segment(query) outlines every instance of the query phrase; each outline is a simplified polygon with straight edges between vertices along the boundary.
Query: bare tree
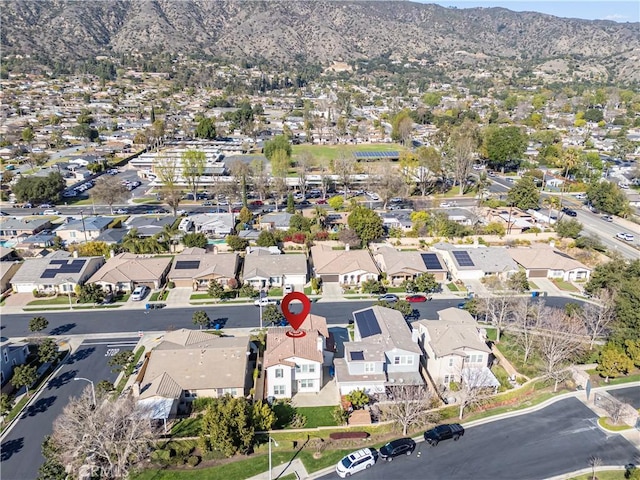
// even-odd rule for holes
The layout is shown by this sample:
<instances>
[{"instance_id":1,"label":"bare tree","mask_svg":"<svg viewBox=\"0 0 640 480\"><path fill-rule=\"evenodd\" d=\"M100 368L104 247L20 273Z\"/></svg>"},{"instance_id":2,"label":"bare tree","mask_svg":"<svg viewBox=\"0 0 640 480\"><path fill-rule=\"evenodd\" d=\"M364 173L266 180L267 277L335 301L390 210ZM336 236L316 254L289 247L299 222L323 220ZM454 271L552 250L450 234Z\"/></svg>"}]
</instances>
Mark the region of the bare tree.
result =
<instances>
[{"instance_id":1,"label":"bare tree","mask_svg":"<svg viewBox=\"0 0 640 480\"><path fill-rule=\"evenodd\" d=\"M94 406L90 387L86 387L81 397L71 399L59 417L54 421L52 438L59 448L58 459L63 465L69 465L75 477L85 463L100 469L102 479L126 478L133 467L147 458L154 435L148 412L137 404L134 398L130 396L111 401L108 397L100 397Z\"/></svg>"},{"instance_id":2,"label":"bare tree","mask_svg":"<svg viewBox=\"0 0 640 480\"><path fill-rule=\"evenodd\" d=\"M165 202L171 207L175 216L177 216L177 210L182 198L182 190L178 183L178 174L176 162L172 159L161 161L156 164L155 171L158 175L158 177L162 183L161 191Z\"/></svg>"},{"instance_id":3,"label":"bare tree","mask_svg":"<svg viewBox=\"0 0 640 480\"><path fill-rule=\"evenodd\" d=\"M542 359L546 376L554 380L554 392L557 391L558 383L567 377L567 368L572 360L582 351L584 344L583 338L586 332L583 322L575 318L566 316L563 311L556 309L550 309L547 315L542 319L536 343L536 348Z\"/></svg>"},{"instance_id":4,"label":"bare tree","mask_svg":"<svg viewBox=\"0 0 640 480\"><path fill-rule=\"evenodd\" d=\"M512 312L512 325L516 344L522 348L523 352L523 362L527 363L534 349L536 336L536 329L541 317L546 311L543 303L532 305L528 298L520 298L515 303Z\"/></svg>"},{"instance_id":5,"label":"bare tree","mask_svg":"<svg viewBox=\"0 0 640 480\"><path fill-rule=\"evenodd\" d=\"M92 199L99 204L105 204L109 206L111 215L113 213L113 205L118 202L127 199L128 195L128 191L125 185L112 179L113 178L99 177L90 193Z\"/></svg>"},{"instance_id":6,"label":"bare tree","mask_svg":"<svg viewBox=\"0 0 640 480\"><path fill-rule=\"evenodd\" d=\"M239 198L242 202L243 206L247 206L247 186L251 173L251 165L241 160L234 160L230 166L230 171L234 181L232 182L235 198Z\"/></svg>"},{"instance_id":7,"label":"bare tree","mask_svg":"<svg viewBox=\"0 0 640 480\"><path fill-rule=\"evenodd\" d=\"M346 201L348 191L351 184L351 178L355 170L355 159L347 151L341 151L338 156L334 161L334 172L339 178L344 190L344 197Z\"/></svg>"},{"instance_id":8,"label":"bare tree","mask_svg":"<svg viewBox=\"0 0 640 480\"><path fill-rule=\"evenodd\" d=\"M377 190L383 203L382 209L386 209L387 205L391 198L405 195L406 191L406 185L402 177L396 169L392 169L388 164L383 170L381 174L378 178L377 186Z\"/></svg>"},{"instance_id":9,"label":"bare tree","mask_svg":"<svg viewBox=\"0 0 640 480\"><path fill-rule=\"evenodd\" d=\"M398 424L402 427L402 434L407 436L408 427L424 425L428 419L428 412L432 399L432 394L426 387L415 385L398 385L390 387L394 401L382 403L377 405L380 413L380 418L385 421L392 421Z\"/></svg>"},{"instance_id":10,"label":"bare tree","mask_svg":"<svg viewBox=\"0 0 640 480\"><path fill-rule=\"evenodd\" d=\"M253 189L257 192L262 202L266 197L269 191L269 177L266 168L264 160L257 159L259 160L254 160L251 164L252 175Z\"/></svg>"},{"instance_id":11,"label":"bare tree","mask_svg":"<svg viewBox=\"0 0 640 480\"><path fill-rule=\"evenodd\" d=\"M612 323L615 319L615 311L611 293L607 290L603 289L596 299L600 302L599 304L589 303L585 303L578 313L584 322L589 336L589 350L592 350L597 339L606 335L609 331Z\"/></svg>"},{"instance_id":12,"label":"bare tree","mask_svg":"<svg viewBox=\"0 0 640 480\"><path fill-rule=\"evenodd\" d=\"M488 368L470 367L463 367L459 373L461 380L459 385L459 389L455 394L459 409L459 418L462 420L465 408L471 407L480 403L487 398L495 394L495 387L491 384L496 380Z\"/></svg>"},{"instance_id":13,"label":"bare tree","mask_svg":"<svg viewBox=\"0 0 640 480\"><path fill-rule=\"evenodd\" d=\"M299 190L302 195L306 195L307 189L307 176L313 163L314 163L314 159L312 155L308 153L303 153L296 161L296 168L298 179L298 186Z\"/></svg>"},{"instance_id":14,"label":"bare tree","mask_svg":"<svg viewBox=\"0 0 640 480\"><path fill-rule=\"evenodd\" d=\"M594 455L592 455L589 459L588 463L592 470L591 480L595 480L597 479L596 475L596 471L602 464L603 463L601 458Z\"/></svg>"},{"instance_id":15,"label":"bare tree","mask_svg":"<svg viewBox=\"0 0 640 480\"><path fill-rule=\"evenodd\" d=\"M507 293L500 293L502 294L492 295L486 297L482 297L479 302L479 313L484 314L489 322L496 327L496 343L500 342L501 333L507 328L509 320L509 314L513 307L513 296Z\"/></svg>"},{"instance_id":16,"label":"bare tree","mask_svg":"<svg viewBox=\"0 0 640 480\"><path fill-rule=\"evenodd\" d=\"M201 178L204 173L206 164L206 156L204 151L192 150L187 150L182 155L181 162L182 176L185 180L187 186L193 195L193 201L197 200L197 193Z\"/></svg>"},{"instance_id":17,"label":"bare tree","mask_svg":"<svg viewBox=\"0 0 640 480\"><path fill-rule=\"evenodd\" d=\"M447 150L448 167L453 174L454 179L459 183L459 195L464 194L467 178L470 174L473 163L473 154L477 147L477 142L475 138L473 126L468 125L466 123L454 131L449 140L449 145Z\"/></svg>"}]
</instances>

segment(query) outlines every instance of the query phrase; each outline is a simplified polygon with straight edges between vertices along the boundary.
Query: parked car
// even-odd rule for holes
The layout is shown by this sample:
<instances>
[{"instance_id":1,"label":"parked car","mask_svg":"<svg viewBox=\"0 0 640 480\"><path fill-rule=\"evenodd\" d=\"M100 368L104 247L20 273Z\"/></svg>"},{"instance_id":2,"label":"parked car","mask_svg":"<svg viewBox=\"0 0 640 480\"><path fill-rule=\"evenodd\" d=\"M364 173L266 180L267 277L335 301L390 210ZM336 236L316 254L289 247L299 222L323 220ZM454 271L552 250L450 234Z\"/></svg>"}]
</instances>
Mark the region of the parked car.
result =
<instances>
[{"instance_id":1,"label":"parked car","mask_svg":"<svg viewBox=\"0 0 640 480\"><path fill-rule=\"evenodd\" d=\"M561 211L565 214L571 217L575 217L577 216L577 212L576 211L566 207L563 207Z\"/></svg>"},{"instance_id":2,"label":"parked car","mask_svg":"<svg viewBox=\"0 0 640 480\"><path fill-rule=\"evenodd\" d=\"M427 297L425 295L417 294L413 294L415 295L410 295L405 298L405 300L412 303L416 303L425 302L427 301Z\"/></svg>"},{"instance_id":3,"label":"parked car","mask_svg":"<svg viewBox=\"0 0 640 480\"><path fill-rule=\"evenodd\" d=\"M316 203L321 205L325 205L327 204L327 200L323 199L321 199L316 202Z\"/></svg>"},{"instance_id":4,"label":"parked car","mask_svg":"<svg viewBox=\"0 0 640 480\"><path fill-rule=\"evenodd\" d=\"M49 209L53 207L54 206L48 203L44 203L40 205L39 208Z\"/></svg>"},{"instance_id":5,"label":"parked car","mask_svg":"<svg viewBox=\"0 0 640 480\"><path fill-rule=\"evenodd\" d=\"M48 210L44 210L42 214L44 215L48 215L50 216L55 215L59 215L60 213L60 212L54 209L46 209Z\"/></svg>"},{"instance_id":6,"label":"parked car","mask_svg":"<svg viewBox=\"0 0 640 480\"><path fill-rule=\"evenodd\" d=\"M400 438L402 439L397 439L390 442L381 447L379 451L380 458L388 461L392 461L394 457L402 455L411 455L416 447L416 443L413 439L409 438Z\"/></svg>"},{"instance_id":7,"label":"parked car","mask_svg":"<svg viewBox=\"0 0 640 480\"><path fill-rule=\"evenodd\" d=\"M634 240L634 235L622 232L621 232L617 234L616 233L616 238L622 240L629 242L633 242Z\"/></svg>"},{"instance_id":8,"label":"parked car","mask_svg":"<svg viewBox=\"0 0 640 480\"><path fill-rule=\"evenodd\" d=\"M457 308L462 309L464 309L466 305L466 302L462 302L457 304Z\"/></svg>"},{"instance_id":9,"label":"parked car","mask_svg":"<svg viewBox=\"0 0 640 480\"><path fill-rule=\"evenodd\" d=\"M580 193L575 195L575 198L579 200L583 200L587 199L587 195L583 193Z\"/></svg>"},{"instance_id":10,"label":"parked car","mask_svg":"<svg viewBox=\"0 0 640 480\"><path fill-rule=\"evenodd\" d=\"M125 208L119 208L115 210L116 215L117 214L127 214L128 212L129 211Z\"/></svg>"},{"instance_id":11,"label":"parked car","mask_svg":"<svg viewBox=\"0 0 640 480\"><path fill-rule=\"evenodd\" d=\"M391 303L397 302L399 299L397 295L388 293L378 297L378 301L383 301Z\"/></svg>"},{"instance_id":12,"label":"parked car","mask_svg":"<svg viewBox=\"0 0 640 480\"><path fill-rule=\"evenodd\" d=\"M336 466L336 472L340 478L344 478L353 474L369 468L374 465L375 465L377 457L375 450L368 448L364 448L354 452L344 457Z\"/></svg>"},{"instance_id":13,"label":"parked car","mask_svg":"<svg viewBox=\"0 0 640 480\"><path fill-rule=\"evenodd\" d=\"M284 284L283 292L285 295L293 292L294 290L294 288L292 284L286 284L285 286Z\"/></svg>"},{"instance_id":14,"label":"parked car","mask_svg":"<svg viewBox=\"0 0 640 480\"><path fill-rule=\"evenodd\" d=\"M279 300L266 297L265 297L254 300L254 305L257 306L277 305L279 304Z\"/></svg>"},{"instance_id":15,"label":"parked car","mask_svg":"<svg viewBox=\"0 0 640 480\"><path fill-rule=\"evenodd\" d=\"M451 203L447 202L442 202L439 204L440 208L448 208L452 206Z\"/></svg>"},{"instance_id":16,"label":"parked car","mask_svg":"<svg viewBox=\"0 0 640 480\"><path fill-rule=\"evenodd\" d=\"M601 217L603 218L602 219L607 222L612 223L614 219L613 218L613 217L609 215L605 215Z\"/></svg>"},{"instance_id":17,"label":"parked car","mask_svg":"<svg viewBox=\"0 0 640 480\"><path fill-rule=\"evenodd\" d=\"M145 297L149 290L149 288L143 285L141 286L137 286L132 293L130 297L132 301L140 301Z\"/></svg>"},{"instance_id":18,"label":"parked car","mask_svg":"<svg viewBox=\"0 0 640 480\"><path fill-rule=\"evenodd\" d=\"M432 446L436 446L440 441L453 438L454 442L464 435L464 428L459 424L444 424L427 431L424 434L424 440Z\"/></svg>"}]
</instances>

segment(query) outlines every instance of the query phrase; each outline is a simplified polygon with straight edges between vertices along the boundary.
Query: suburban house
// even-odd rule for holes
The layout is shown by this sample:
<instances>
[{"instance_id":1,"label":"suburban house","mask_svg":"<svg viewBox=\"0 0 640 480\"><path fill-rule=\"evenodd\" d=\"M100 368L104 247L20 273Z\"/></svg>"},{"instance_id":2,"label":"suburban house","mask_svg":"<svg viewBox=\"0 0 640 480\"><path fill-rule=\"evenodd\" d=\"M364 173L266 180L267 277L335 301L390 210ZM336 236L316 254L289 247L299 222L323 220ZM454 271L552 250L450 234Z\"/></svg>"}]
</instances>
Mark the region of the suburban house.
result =
<instances>
[{"instance_id":1,"label":"suburban house","mask_svg":"<svg viewBox=\"0 0 640 480\"><path fill-rule=\"evenodd\" d=\"M151 237L157 234L161 234L163 232L165 224L171 226L176 222L176 218L172 216L148 217L150 216L131 216L125 223L125 227L130 231L135 229L139 237Z\"/></svg>"},{"instance_id":2,"label":"suburban house","mask_svg":"<svg viewBox=\"0 0 640 480\"><path fill-rule=\"evenodd\" d=\"M534 218L530 215L517 208L512 208L508 209L489 209L486 215L487 222L496 223L503 225L506 233L519 234L535 226L536 222Z\"/></svg>"},{"instance_id":3,"label":"suburban house","mask_svg":"<svg viewBox=\"0 0 640 480\"><path fill-rule=\"evenodd\" d=\"M297 393L316 393L320 391L324 384L325 375L324 368L330 366L333 360L334 344L328 330L325 317L309 314L305 319L299 330L305 332L305 336L297 337L290 336L286 333L292 331L292 327L271 327L267 331L266 349L264 355L264 369L266 373L266 397L285 398L290 398Z\"/></svg>"},{"instance_id":4,"label":"suburban house","mask_svg":"<svg viewBox=\"0 0 640 480\"><path fill-rule=\"evenodd\" d=\"M513 260L525 270L528 278L559 278L565 281L582 280L588 280L591 273L591 269L568 255L555 249L549 245L537 245L530 248L512 248L507 251Z\"/></svg>"},{"instance_id":5,"label":"suburban house","mask_svg":"<svg viewBox=\"0 0 640 480\"><path fill-rule=\"evenodd\" d=\"M0 345L0 349L2 352L2 356L0 375L1 385L3 394L5 386L12 376L14 367L25 363L29 354L28 342L12 342L8 339L1 342Z\"/></svg>"},{"instance_id":6,"label":"suburban house","mask_svg":"<svg viewBox=\"0 0 640 480\"><path fill-rule=\"evenodd\" d=\"M99 284L106 290L111 292L132 291L139 285L144 285L152 289L158 289L164 284L172 263L172 257L141 255L123 252L107 260L105 264L89 278L88 283Z\"/></svg>"},{"instance_id":7,"label":"suburban house","mask_svg":"<svg viewBox=\"0 0 640 480\"><path fill-rule=\"evenodd\" d=\"M465 374L465 370L482 371L483 387L497 388L499 382L489 368L491 356L491 350L486 342L484 333L470 313L465 310L452 307L438 312L439 320L420 320L413 323L413 333L423 351L423 361L428 374L436 388L449 387L450 382L460 382Z\"/></svg>"},{"instance_id":8,"label":"suburban house","mask_svg":"<svg viewBox=\"0 0 640 480\"><path fill-rule=\"evenodd\" d=\"M398 385L425 385L420 372L421 349L413 338L409 326L401 313L394 309L378 306L373 306L352 313L354 321L354 341L344 343L344 358L334 359L336 381L342 396L358 388L369 394L384 393L387 387Z\"/></svg>"},{"instance_id":9,"label":"suburban house","mask_svg":"<svg viewBox=\"0 0 640 480\"><path fill-rule=\"evenodd\" d=\"M120 244L125 236L128 232L125 228L106 228L99 236L95 238L95 241L107 243L105 244L110 245Z\"/></svg>"},{"instance_id":10,"label":"suburban house","mask_svg":"<svg viewBox=\"0 0 640 480\"><path fill-rule=\"evenodd\" d=\"M507 248L499 247L469 246L461 247L446 243L439 243L433 246L433 249L440 253L450 273L455 280L477 280L489 275L495 275L502 279L506 279L519 270L517 265L510 256Z\"/></svg>"},{"instance_id":11,"label":"suburban house","mask_svg":"<svg viewBox=\"0 0 640 480\"><path fill-rule=\"evenodd\" d=\"M307 283L308 269L307 257L303 254L294 254L274 255L260 251L255 251L245 255L242 281L260 289L267 287L280 287L287 284L291 284L301 289Z\"/></svg>"},{"instance_id":12,"label":"suburban house","mask_svg":"<svg viewBox=\"0 0 640 480\"><path fill-rule=\"evenodd\" d=\"M214 280L225 286L229 285L229 282L235 281L239 263L239 257L237 253L226 253L222 254L214 253L207 253L205 249L194 247L183 250L179 255L176 255L175 260L168 275L168 279L175 283L175 287L188 287L193 289L194 291L207 289L210 281Z\"/></svg>"},{"instance_id":13,"label":"suburban house","mask_svg":"<svg viewBox=\"0 0 640 480\"><path fill-rule=\"evenodd\" d=\"M60 250L41 258L28 258L21 264L20 268L14 275L11 281L13 291L19 293L30 293L35 290L48 294L59 293L63 294L74 293L76 286L84 284L105 262L102 256L76 258L66 251Z\"/></svg>"},{"instance_id":14,"label":"suburban house","mask_svg":"<svg viewBox=\"0 0 640 480\"><path fill-rule=\"evenodd\" d=\"M0 293L3 293L11 288L11 281L16 272L21 268L21 262L15 261L0 261Z\"/></svg>"},{"instance_id":15,"label":"suburban house","mask_svg":"<svg viewBox=\"0 0 640 480\"><path fill-rule=\"evenodd\" d=\"M386 273L387 279L394 285L398 285L407 280L412 280L421 274L428 273L433 274L436 280L440 282L446 281L448 273L444 262L439 254L434 252L425 253L416 251L401 251L389 246L381 246L373 252L373 257L379 267L381 272Z\"/></svg>"},{"instance_id":16,"label":"suburban house","mask_svg":"<svg viewBox=\"0 0 640 480\"><path fill-rule=\"evenodd\" d=\"M290 226L290 221L293 216L293 214L285 212L273 212L261 216L259 222L259 228L262 230L280 230L285 231L289 230Z\"/></svg>"},{"instance_id":17,"label":"suburban house","mask_svg":"<svg viewBox=\"0 0 640 480\"><path fill-rule=\"evenodd\" d=\"M14 249L2 246L0 246L0 262L20 260L20 257Z\"/></svg>"},{"instance_id":18,"label":"suburban house","mask_svg":"<svg viewBox=\"0 0 640 480\"><path fill-rule=\"evenodd\" d=\"M33 235L44 230L51 228L51 223L49 219L42 218L42 219L25 218L19 219L17 218L7 217L0 219L0 240L15 240Z\"/></svg>"},{"instance_id":19,"label":"suburban house","mask_svg":"<svg viewBox=\"0 0 640 480\"><path fill-rule=\"evenodd\" d=\"M80 243L86 241L92 241L97 239L101 233L105 231L110 223L114 220L111 218L97 216L95 217L87 217L83 219L73 219L63 224L56 229L54 233L67 243Z\"/></svg>"},{"instance_id":20,"label":"suburban house","mask_svg":"<svg viewBox=\"0 0 640 480\"><path fill-rule=\"evenodd\" d=\"M133 391L139 402L151 410L153 419L165 420L186 409L186 405L198 397L220 397L228 394L234 397L242 397L249 393L251 379L249 367L250 344L249 337L230 337L214 335L200 330L179 329L165 334L161 342L147 354L134 384Z\"/></svg>"},{"instance_id":21,"label":"suburban house","mask_svg":"<svg viewBox=\"0 0 640 480\"><path fill-rule=\"evenodd\" d=\"M383 222L383 227L388 230L392 228L396 229L400 229L406 232L411 230L413 227L413 223L410 217L410 212L400 211L391 211L393 212L381 213L380 216Z\"/></svg>"},{"instance_id":22,"label":"suburban house","mask_svg":"<svg viewBox=\"0 0 640 480\"><path fill-rule=\"evenodd\" d=\"M234 232L236 221L236 215L232 213L205 213L203 214L190 215L192 216L188 217L192 220L196 233L202 233L208 236L215 236L222 237L230 234Z\"/></svg>"},{"instance_id":23,"label":"suburban house","mask_svg":"<svg viewBox=\"0 0 640 480\"><path fill-rule=\"evenodd\" d=\"M379 272L378 268L367 249L359 250L350 250L348 246L343 250L333 250L331 246L322 244L311 247L311 255L314 275L319 278L324 282L337 282L348 285L360 285L362 281L371 280L378 280L379 276Z\"/></svg>"}]
</instances>

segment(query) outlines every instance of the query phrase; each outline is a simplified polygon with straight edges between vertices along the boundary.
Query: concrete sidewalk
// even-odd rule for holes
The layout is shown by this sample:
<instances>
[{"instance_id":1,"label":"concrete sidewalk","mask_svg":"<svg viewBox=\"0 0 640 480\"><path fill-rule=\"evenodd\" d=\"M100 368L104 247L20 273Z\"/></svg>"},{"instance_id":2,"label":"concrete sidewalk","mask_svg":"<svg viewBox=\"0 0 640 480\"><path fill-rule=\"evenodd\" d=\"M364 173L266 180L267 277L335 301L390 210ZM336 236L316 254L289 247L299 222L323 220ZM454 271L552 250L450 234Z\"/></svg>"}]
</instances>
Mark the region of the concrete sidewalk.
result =
<instances>
[{"instance_id":1,"label":"concrete sidewalk","mask_svg":"<svg viewBox=\"0 0 640 480\"><path fill-rule=\"evenodd\" d=\"M271 477L269 477L269 472L267 471L258 475L249 478L246 480L267 480L271 479L275 480L279 478L294 473L298 479L316 478L309 475L306 470L302 461L298 459L291 460L292 461L273 467L271 473Z\"/></svg>"}]
</instances>

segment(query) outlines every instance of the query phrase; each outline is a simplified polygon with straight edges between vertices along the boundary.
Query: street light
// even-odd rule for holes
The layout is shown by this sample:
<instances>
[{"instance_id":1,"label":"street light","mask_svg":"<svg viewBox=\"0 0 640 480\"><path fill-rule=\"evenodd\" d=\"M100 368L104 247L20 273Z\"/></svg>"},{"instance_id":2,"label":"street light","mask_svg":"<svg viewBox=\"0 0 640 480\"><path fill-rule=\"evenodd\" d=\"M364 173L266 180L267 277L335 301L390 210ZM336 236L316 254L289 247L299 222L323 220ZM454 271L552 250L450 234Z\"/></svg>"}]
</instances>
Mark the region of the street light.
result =
<instances>
[{"instance_id":1,"label":"street light","mask_svg":"<svg viewBox=\"0 0 640 480\"><path fill-rule=\"evenodd\" d=\"M269 480L272 480L272 457L271 442L273 442L277 448L279 446L276 440L272 439L270 435L268 436L269 442L268 454L269 456L269 474L268 476Z\"/></svg>"},{"instance_id":2,"label":"street light","mask_svg":"<svg viewBox=\"0 0 640 480\"><path fill-rule=\"evenodd\" d=\"M92 385L91 386L93 400L93 404L94 408L97 404L96 403L96 396L95 391L94 382L89 379L82 377L76 377L75 376L74 381L76 381L80 380L88 382Z\"/></svg>"},{"instance_id":3,"label":"street light","mask_svg":"<svg viewBox=\"0 0 640 480\"><path fill-rule=\"evenodd\" d=\"M263 310L262 299L267 296L265 291L261 289L259 295L259 305L260 325L261 330L263 327Z\"/></svg>"},{"instance_id":4,"label":"street light","mask_svg":"<svg viewBox=\"0 0 640 480\"><path fill-rule=\"evenodd\" d=\"M71 291L75 282L73 279L67 278L68 279L64 279L64 281L69 283L70 284L67 289L68 296L69 302L69 307L71 311L73 308L71 297Z\"/></svg>"}]
</instances>

